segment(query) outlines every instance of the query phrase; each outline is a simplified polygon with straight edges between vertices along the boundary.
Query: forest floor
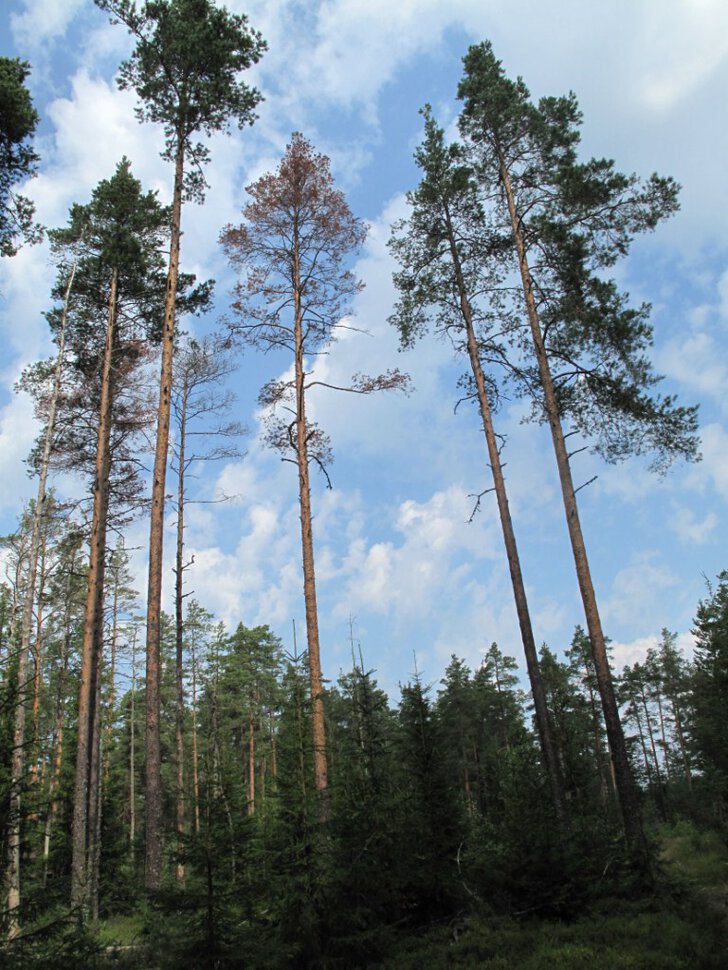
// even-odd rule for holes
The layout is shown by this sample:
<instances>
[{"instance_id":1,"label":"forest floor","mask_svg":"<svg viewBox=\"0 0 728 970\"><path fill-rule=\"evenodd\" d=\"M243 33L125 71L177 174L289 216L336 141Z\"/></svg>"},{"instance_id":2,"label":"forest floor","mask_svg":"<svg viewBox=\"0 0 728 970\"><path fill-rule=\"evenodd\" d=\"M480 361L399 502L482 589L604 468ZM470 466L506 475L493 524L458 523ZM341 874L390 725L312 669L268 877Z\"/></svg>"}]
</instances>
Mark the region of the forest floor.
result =
<instances>
[{"instance_id":1,"label":"forest floor","mask_svg":"<svg viewBox=\"0 0 728 970\"><path fill-rule=\"evenodd\" d=\"M484 911L471 913L400 938L388 957L378 962L331 962L331 970L452 970L664 970L726 970L728 966L728 846L717 834L703 831L681 821L656 833L660 852L655 891L632 899L601 897L572 920L539 919L532 914L515 918ZM287 964L271 952L269 965L240 955L220 961L199 955L176 962L170 926L160 935L173 945L167 949L149 943L156 935L149 920L140 913L103 920L92 934L70 928L41 947L24 950L24 954L0 953L0 966L20 970L172 970L242 970L254 965L257 970L284 970ZM160 930L164 915L156 912L156 925ZM318 963L315 970L325 970L330 964Z\"/></svg>"},{"instance_id":2,"label":"forest floor","mask_svg":"<svg viewBox=\"0 0 728 970\"><path fill-rule=\"evenodd\" d=\"M726 970L728 966L728 848L718 835L698 830L688 823L663 828L657 835L660 843L658 888L655 894L638 900L603 899L584 916L568 922L500 917L470 916L454 935L452 925L431 930L426 936L406 941L391 958L376 965L379 970L435 970L458 968L473 970L658 970Z\"/></svg>"}]
</instances>

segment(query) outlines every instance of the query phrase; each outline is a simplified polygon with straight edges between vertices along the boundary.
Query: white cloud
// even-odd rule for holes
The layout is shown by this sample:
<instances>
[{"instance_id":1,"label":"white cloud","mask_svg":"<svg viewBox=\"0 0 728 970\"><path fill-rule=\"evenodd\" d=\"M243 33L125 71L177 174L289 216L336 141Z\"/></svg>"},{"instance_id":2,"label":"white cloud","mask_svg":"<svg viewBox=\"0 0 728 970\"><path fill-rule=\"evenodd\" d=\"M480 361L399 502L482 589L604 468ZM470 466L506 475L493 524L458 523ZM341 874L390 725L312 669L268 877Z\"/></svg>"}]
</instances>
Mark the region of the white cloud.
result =
<instances>
[{"instance_id":1,"label":"white cloud","mask_svg":"<svg viewBox=\"0 0 728 970\"><path fill-rule=\"evenodd\" d=\"M672 570L655 562L653 554L645 553L636 557L632 562L617 573L612 584L611 594L601 603L602 617L606 628L611 624L619 624L626 628L635 629L655 627L661 623L660 616L661 604L667 592L679 586L679 579Z\"/></svg>"},{"instance_id":2,"label":"white cloud","mask_svg":"<svg viewBox=\"0 0 728 970\"><path fill-rule=\"evenodd\" d=\"M648 650L657 650L661 641L661 636L656 634L640 637L628 642L613 641L610 645L612 664L612 669L617 672L621 671L627 665L631 666L637 663L641 664L645 662ZM680 653L688 660L692 658L696 640L690 632L683 632L678 635L675 645Z\"/></svg>"},{"instance_id":3,"label":"white cloud","mask_svg":"<svg viewBox=\"0 0 728 970\"><path fill-rule=\"evenodd\" d=\"M701 443L702 461L692 469L689 475L689 480L692 485L699 488L709 481L717 493L724 501L728 502L728 434L722 424L714 422L704 426L701 430Z\"/></svg>"},{"instance_id":4,"label":"white cloud","mask_svg":"<svg viewBox=\"0 0 728 970\"><path fill-rule=\"evenodd\" d=\"M76 15L86 4L87 0L53 0L52 4L44 0L24 0L22 13L13 13L10 18L11 28L19 47L35 51L52 40L58 39L64 35L70 23Z\"/></svg>"},{"instance_id":5,"label":"white cloud","mask_svg":"<svg viewBox=\"0 0 728 970\"><path fill-rule=\"evenodd\" d=\"M670 526L683 541L692 543L703 544L715 537L718 519L715 513L711 511L707 512L701 520L690 507L676 507L670 522Z\"/></svg>"}]
</instances>

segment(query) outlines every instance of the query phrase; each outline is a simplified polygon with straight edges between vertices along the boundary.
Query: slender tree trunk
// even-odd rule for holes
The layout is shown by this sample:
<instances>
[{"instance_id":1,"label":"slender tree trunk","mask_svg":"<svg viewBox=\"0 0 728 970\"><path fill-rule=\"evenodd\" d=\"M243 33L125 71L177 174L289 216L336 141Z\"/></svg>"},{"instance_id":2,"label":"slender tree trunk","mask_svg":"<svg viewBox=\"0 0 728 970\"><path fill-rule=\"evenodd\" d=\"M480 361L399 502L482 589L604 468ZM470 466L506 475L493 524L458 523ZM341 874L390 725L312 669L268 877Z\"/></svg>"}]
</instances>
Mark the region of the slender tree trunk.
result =
<instances>
[{"instance_id":1,"label":"slender tree trunk","mask_svg":"<svg viewBox=\"0 0 728 970\"><path fill-rule=\"evenodd\" d=\"M251 704L248 713L248 747L247 770L247 812L248 816L252 816L255 812L255 734L254 711Z\"/></svg>"},{"instance_id":2,"label":"slender tree trunk","mask_svg":"<svg viewBox=\"0 0 728 970\"><path fill-rule=\"evenodd\" d=\"M639 736L648 783L649 790L653 789L653 778L652 769L643 730L636 699L634 700L634 714Z\"/></svg>"},{"instance_id":3,"label":"slender tree trunk","mask_svg":"<svg viewBox=\"0 0 728 970\"><path fill-rule=\"evenodd\" d=\"M7 845L7 862L5 875L7 892L8 937L13 940L19 933L19 911L21 897L20 866L22 793L25 764L25 738L27 674L37 567L43 521L46 512L47 482L64 358L66 324L71 292L76 270L76 262L71 270L65 293L59 336L57 360L40 469L39 481L33 520L25 598L23 608L17 676L17 698L15 704Z\"/></svg>"},{"instance_id":4,"label":"slender tree trunk","mask_svg":"<svg viewBox=\"0 0 728 970\"><path fill-rule=\"evenodd\" d=\"M671 770L667 738L664 717L661 693L658 688L656 695L658 710L661 737L664 759L665 770L668 783L671 781Z\"/></svg>"},{"instance_id":5,"label":"slender tree trunk","mask_svg":"<svg viewBox=\"0 0 728 970\"><path fill-rule=\"evenodd\" d=\"M688 789L692 794L692 776L690 766L690 762L688 754L683 731L682 720L677 702L673 695L670 699L673 712L678 740L685 773L686 780L688 785Z\"/></svg>"},{"instance_id":6,"label":"slender tree trunk","mask_svg":"<svg viewBox=\"0 0 728 970\"><path fill-rule=\"evenodd\" d=\"M613 773L610 774L609 781L605 772L605 763L600 721L594 692L590 680L590 672L587 667L585 671L586 682L589 698L589 703L594 729L594 738L597 766L600 782L600 793L603 804L607 804L610 792L614 795L616 790L613 781Z\"/></svg>"},{"instance_id":7,"label":"slender tree trunk","mask_svg":"<svg viewBox=\"0 0 728 970\"><path fill-rule=\"evenodd\" d=\"M176 151L169 266L167 280L162 341L162 353L155 456L153 475L147 608L146 663L146 765L145 820L146 824L145 869L145 883L148 890L155 891L160 888L162 876L162 802L160 724L160 627L163 557L163 538L166 476L169 438L177 287L178 283L185 140L178 132Z\"/></svg>"},{"instance_id":8,"label":"slender tree trunk","mask_svg":"<svg viewBox=\"0 0 728 970\"><path fill-rule=\"evenodd\" d=\"M183 647L184 629L183 622L184 524L185 502L185 457L187 406L187 388L186 383L181 392L178 453L178 484L177 505L178 509L176 547L175 584L175 636L176 646L175 663L176 685L175 734L176 754L176 808L177 860L176 875L178 883L184 884L185 876L185 868L182 859L185 831L184 751L184 714Z\"/></svg>"},{"instance_id":9,"label":"slender tree trunk","mask_svg":"<svg viewBox=\"0 0 728 970\"><path fill-rule=\"evenodd\" d=\"M99 896L101 845L102 801L103 797L102 754L103 756L101 724L101 685L102 679L101 662L101 650L98 654L99 662L96 681L96 695L94 707L93 750L91 761L89 792L89 859L88 863L90 888L89 889L89 908L91 920L97 923L99 911Z\"/></svg>"},{"instance_id":10,"label":"slender tree trunk","mask_svg":"<svg viewBox=\"0 0 728 970\"><path fill-rule=\"evenodd\" d=\"M47 536L43 535L39 559L40 573L38 581L34 670L34 680L32 714L32 740L36 753L31 770L31 785L35 785L38 780L39 765L41 750L39 735L40 705L41 680L43 649L43 613L46 572L45 566L47 543Z\"/></svg>"},{"instance_id":11,"label":"slender tree trunk","mask_svg":"<svg viewBox=\"0 0 728 970\"><path fill-rule=\"evenodd\" d=\"M194 831L197 836L200 832L199 776L197 734L197 664L196 649L193 641L192 646L192 767L194 823Z\"/></svg>"},{"instance_id":12,"label":"slender tree trunk","mask_svg":"<svg viewBox=\"0 0 728 970\"><path fill-rule=\"evenodd\" d=\"M135 710L136 680L136 630L133 635L132 646L132 678L130 704L130 742L129 765L130 780L129 789L129 803L130 807L129 822L129 852L133 871L135 858L136 822L136 739Z\"/></svg>"},{"instance_id":13,"label":"slender tree trunk","mask_svg":"<svg viewBox=\"0 0 728 970\"><path fill-rule=\"evenodd\" d=\"M449 246L459 294L461 310L466 329L468 354L475 383L488 453L520 630L534 705L535 718L544 761L550 784L552 800L559 825L562 829L567 825L568 815L563 777L552 736L547 703L543 685L516 540L507 495L500 454L495 433L485 377L482 367L473 322L472 308L468 296L455 236L448 212L446 215Z\"/></svg>"},{"instance_id":14,"label":"slender tree trunk","mask_svg":"<svg viewBox=\"0 0 728 970\"><path fill-rule=\"evenodd\" d=\"M296 397L296 437L300 508L303 572L309 667L311 689L314 774L314 785L318 798L319 820L326 823L329 815L328 796L328 777L322 678L312 531L312 521L306 415L305 408L305 383L298 239L295 228L294 249L295 371Z\"/></svg>"},{"instance_id":15,"label":"slender tree trunk","mask_svg":"<svg viewBox=\"0 0 728 970\"><path fill-rule=\"evenodd\" d=\"M91 889L91 872L89 867L92 845L95 838L95 827L89 823L96 815L98 776L98 731L100 723L98 716L100 665L103 643L103 611L106 541L109 498L109 482L111 462L110 446L114 384L114 353L116 346L117 291L117 271L113 270L111 280L106 341L103 361L93 500L92 524L84 624L81 673L78 707L78 733L72 833L71 904L83 918L88 914Z\"/></svg>"},{"instance_id":16,"label":"slender tree trunk","mask_svg":"<svg viewBox=\"0 0 728 970\"><path fill-rule=\"evenodd\" d=\"M105 735L106 739L103 748L104 753L103 762L103 786L108 786L110 770L110 756L113 733L114 715L116 698L115 693L116 661L118 638L118 625L120 569L115 569L112 599L112 613L110 655L109 684L108 704Z\"/></svg>"},{"instance_id":17,"label":"slender tree trunk","mask_svg":"<svg viewBox=\"0 0 728 970\"><path fill-rule=\"evenodd\" d=\"M667 821L667 813L661 768L651 720L648 705L644 684L640 684L640 689L639 697L645 717L645 723L654 770L655 781L653 787L655 802L658 810L663 820Z\"/></svg>"},{"instance_id":18,"label":"slender tree trunk","mask_svg":"<svg viewBox=\"0 0 728 970\"><path fill-rule=\"evenodd\" d=\"M48 793L48 804L44 826L42 886L45 890L47 883L49 859L52 831L58 809L58 802L56 796L59 785L62 763L64 726L65 720L65 683L68 666L72 633L71 624L71 587L75 566L75 552L69 570L64 611L64 633L61 663L57 684L55 719L51 752L51 772Z\"/></svg>"},{"instance_id":19,"label":"slender tree trunk","mask_svg":"<svg viewBox=\"0 0 728 970\"><path fill-rule=\"evenodd\" d=\"M216 799L220 800L224 810L230 838L229 853L232 879L235 880L236 870L236 855L233 820L229 801L223 781L222 766L222 755L220 741L220 731L217 704L217 686L215 686L211 704L212 736L211 740L212 754L212 767L213 791Z\"/></svg>"},{"instance_id":20,"label":"slender tree trunk","mask_svg":"<svg viewBox=\"0 0 728 970\"><path fill-rule=\"evenodd\" d=\"M501 148L497 144L501 180L509 211L512 233L517 252L524 296L544 399L544 405L553 441L569 535L590 639L612 761L626 842L632 855L643 856L645 845L638 798L628 759L627 750L615 695L605 642L580 521L568 454L548 358L540 326L522 228L508 171Z\"/></svg>"},{"instance_id":21,"label":"slender tree trunk","mask_svg":"<svg viewBox=\"0 0 728 970\"><path fill-rule=\"evenodd\" d=\"M271 750L271 774L274 781L277 781L278 774L277 755L276 737L275 735L273 714L271 711L270 716L270 728Z\"/></svg>"}]
</instances>

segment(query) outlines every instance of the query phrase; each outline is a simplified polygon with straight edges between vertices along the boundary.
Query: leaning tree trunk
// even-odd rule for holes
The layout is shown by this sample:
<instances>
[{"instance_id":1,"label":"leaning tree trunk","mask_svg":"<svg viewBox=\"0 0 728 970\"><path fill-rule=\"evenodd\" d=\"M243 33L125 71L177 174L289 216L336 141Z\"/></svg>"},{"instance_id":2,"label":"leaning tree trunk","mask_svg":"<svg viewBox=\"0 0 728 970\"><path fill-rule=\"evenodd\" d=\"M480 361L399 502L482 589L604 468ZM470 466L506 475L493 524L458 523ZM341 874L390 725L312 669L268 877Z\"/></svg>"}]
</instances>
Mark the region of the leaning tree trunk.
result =
<instances>
[{"instance_id":1,"label":"leaning tree trunk","mask_svg":"<svg viewBox=\"0 0 728 970\"><path fill-rule=\"evenodd\" d=\"M308 449L305 401L302 319L298 242L297 238L294 243L294 280L296 421L296 442L298 471L304 588L310 682L311 688L314 776L314 785L318 798L319 819L322 823L328 821L328 776L322 679L314 559Z\"/></svg>"},{"instance_id":2,"label":"leaning tree trunk","mask_svg":"<svg viewBox=\"0 0 728 970\"><path fill-rule=\"evenodd\" d=\"M93 499L93 507L78 708L78 732L72 830L71 903L84 919L88 914L91 889L90 859L96 835L94 821L98 796L98 734L100 722L98 715L100 666L103 643L103 609L105 565L111 459L110 446L115 377L114 371L117 325L117 269L112 274L108 310L107 333L103 360Z\"/></svg>"},{"instance_id":3,"label":"leaning tree trunk","mask_svg":"<svg viewBox=\"0 0 728 970\"><path fill-rule=\"evenodd\" d=\"M71 292L76 270L75 262L71 270L65 293L59 333L58 354L40 468L39 482L33 519L27 580L21 627L21 640L18 658L17 681L17 698L15 707L10 784L6 877L8 921L8 937L13 940L19 932L20 883L21 807L25 759L25 741L27 672L37 569L42 527L46 509L47 483L64 358L66 325Z\"/></svg>"},{"instance_id":4,"label":"leaning tree trunk","mask_svg":"<svg viewBox=\"0 0 728 970\"><path fill-rule=\"evenodd\" d=\"M447 212L446 223L449 245L467 338L467 349L475 382L494 486L521 636L534 703L535 718L546 769L549 779L553 804L559 826L562 830L566 827L568 817L563 776L552 735L547 703L543 685L516 540L511 517L500 455L493 424L485 377L482 367L473 322L473 317L453 228Z\"/></svg>"},{"instance_id":5,"label":"leaning tree trunk","mask_svg":"<svg viewBox=\"0 0 728 970\"><path fill-rule=\"evenodd\" d=\"M162 343L162 355L151 512L147 609L146 672L146 762L145 773L146 787L145 810L146 832L145 863L145 883L148 890L154 891L160 889L162 874L162 802L160 724L160 626L163 558L163 538L166 474L169 439L175 324L176 294L178 284L185 139L178 133L176 150L169 265L167 278Z\"/></svg>"},{"instance_id":6,"label":"leaning tree trunk","mask_svg":"<svg viewBox=\"0 0 728 970\"><path fill-rule=\"evenodd\" d=\"M501 148L497 144L500 176L508 207L513 238L518 257L522 285L544 399L544 406L552 436L568 529L593 656L613 766L624 831L629 850L634 856L641 856L645 848L638 797L630 766L607 654L605 641L579 516L568 453L552 376L538 316L522 227L509 174Z\"/></svg>"}]
</instances>

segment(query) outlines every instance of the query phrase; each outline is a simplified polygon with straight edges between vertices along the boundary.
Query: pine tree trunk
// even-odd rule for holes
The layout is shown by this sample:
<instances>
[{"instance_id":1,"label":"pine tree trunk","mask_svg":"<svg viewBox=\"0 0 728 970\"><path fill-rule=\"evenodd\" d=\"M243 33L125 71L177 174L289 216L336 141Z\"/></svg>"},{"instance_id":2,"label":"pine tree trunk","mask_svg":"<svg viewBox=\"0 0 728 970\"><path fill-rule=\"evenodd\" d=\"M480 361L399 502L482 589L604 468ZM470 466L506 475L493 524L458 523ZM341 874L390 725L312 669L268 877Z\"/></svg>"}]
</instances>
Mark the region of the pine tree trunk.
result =
<instances>
[{"instance_id":1,"label":"pine tree trunk","mask_svg":"<svg viewBox=\"0 0 728 970\"><path fill-rule=\"evenodd\" d=\"M51 772L48 791L48 804L44 828L42 885L44 889L47 884L50 847L53 826L58 809L58 802L56 796L59 785L62 764L63 742L65 715L65 684L68 667L72 634L71 621L71 586L75 565L75 553L69 571L66 593L63 628L64 633L61 663L57 684L55 719L51 752Z\"/></svg>"},{"instance_id":2,"label":"pine tree trunk","mask_svg":"<svg viewBox=\"0 0 728 970\"><path fill-rule=\"evenodd\" d=\"M252 816L255 812L255 734L254 713L252 703L248 712L248 748L247 771L247 812L248 816Z\"/></svg>"},{"instance_id":3,"label":"pine tree trunk","mask_svg":"<svg viewBox=\"0 0 728 970\"><path fill-rule=\"evenodd\" d=\"M43 612L45 585L45 564L47 539L45 535L42 540L39 560L40 572L38 579L36 628L34 668L34 680L32 714L32 742L36 750L36 754L31 769L31 785L35 785L38 780L38 768L41 748L39 734L40 704L42 662L43 650Z\"/></svg>"},{"instance_id":4,"label":"pine tree trunk","mask_svg":"<svg viewBox=\"0 0 728 970\"><path fill-rule=\"evenodd\" d=\"M645 721L654 768L656 781L654 786L656 803L662 817L666 822L667 816L664 798L663 785L658 755L651 722L644 685L640 684L640 698L645 717Z\"/></svg>"},{"instance_id":5,"label":"pine tree trunk","mask_svg":"<svg viewBox=\"0 0 728 970\"><path fill-rule=\"evenodd\" d=\"M146 670L146 727L145 748L146 754L145 829L145 885L149 891L160 889L162 876L162 796L160 730L160 627L163 559L163 540L166 474L169 439L177 287L178 283L185 139L178 133L176 151L169 266L167 279L162 344L162 353L151 512L147 609Z\"/></svg>"},{"instance_id":6,"label":"pine tree trunk","mask_svg":"<svg viewBox=\"0 0 728 970\"><path fill-rule=\"evenodd\" d=\"M96 683L96 695L94 707L93 746L90 775L89 823L89 909L91 920L97 923L99 912L99 896L101 845L102 801L103 797L102 784L102 754L101 709L101 649L98 653L99 662Z\"/></svg>"},{"instance_id":7,"label":"pine tree trunk","mask_svg":"<svg viewBox=\"0 0 728 970\"><path fill-rule=\"evenodd\" d=\"M98 707L100 696L100 667L103 644L103 613L105 564L111 458L110 449L112 414L114 395L114 356L117 340L117 272L115 268L112 274L108 307L107 333L103 360L93 499L92 523L86 597L78 710L78 731L72 829L71 904L84 919L89 913L92 875L89 863L96 834L94 824L98 791L98 733L100 726Z\"/></svg>"},{"instance_id":8,"label":"pine tree trunk","mask_svg":"<svg viewBox=\"0 0 728 970\"><path fill-rule=\"evenodd\" d=\"M472 310L467 292L454 232L447 212L446 216L449 245L460 299L460 306L466 329L468 354L475 383L488 453L520 630L534 705L535 718L544 761L550 784L552 799L559 827L566 828L568 816L563 776L553 740L547 705L539 664L520 561L506 490L499 450L493 424L485 377L482 367L473 322Z\"/></svg>"},{"instance_id":9,"label":"pine tree trunk","mask_svg":"<svg viewBox=\"0 0 728 970\"><path fill-rule=\"evenodd\" d=\"M644 855L645 844L638 799L630 767L607 654L605 642L580 521L568 454L548 358L542 336L521 224L509 175L499 144L497 148L501 181L507 201L513 238L517 252L524 296L544 399L544 405L553 441L568 529L593 656L616 783L624 833L629 851L637 859Z\"/></svg>"},{"instance_id":10,"label":"pine tree trunk","mask_svg":"<svg viewBox=\"0 0 728 970\"><path fill-rule=\"evenodd\" d=\"M314 785L318 798L319 821L327 822L329 814L328 797L328 776L323 695L312 529L312 520L305 401L302 319L298 240L294 234L294 281L296 428L297 463L298 467L304 589L310 682L311 688L314 773Z\"/></svg>"},{"instance_id":11,"label":"pine tree trunk","mask_svg":"<svg viewBox=\"0 0 728 970\"><path fill-rule=\"evenodd\" d=\"M42 526L46 509L47 481L64 358L66 321L76 267L75 262L71 270L65 293L60 328L57 359L40 470L38 489L33 519L28 571L21 627L21 639L18 657L17 684L17 697L15 704L7 841L7 860L5 878L7 891L8 937L13 940L19 933L19 910L21 898L20 867L22 794L25 765L25 737L27 672L37 568Z\"/></svg>"},{"instance_id":12,"label":"pine tree trunk","mask_svg":"<svg viewBox=\"0 0 728 970\"><path fill-rule=\"evenodd\" d=\"M177 534L176 540L175 591L175 640L176 644L175 661L176 690L175 727L176 768L176 826L178 859L176 870L177 883L184 884L185 876L185 867L181 860L184 845L185 827L184 756L184 713L183 650L183 601L185 484L185 460L187 405L187 386L182 388L179 431L178 454Z\"/></svg>"},{"instance_id":13,"label":"pine tree trunk","mask_svg":"<svg viewBox=\"0 0 728 970\"><path fill-rule=\"evenodd\" d=\"M197 836L200 832L199 774L198 761L197 728L197 662L195 645L193 640L192 647L192 776L194 820L194 830Z\"/></svg>"},{"instance_id":14,"label":"pine tree trunk","mask_svg":"<svg viewBox=\"0 0 728 970\"><path fill-rule=\"evenodd\" d=\"M135 855L136 825L136 736L135 713L136 679L136 631L132 641L132 677L130 703L130 720L129 785L129 853L132 870L134 869Z\"/></svg>"},{"instance_id":15,"label":"pine tree trunk","mask_svg":"<svg viewBox=\"0 0 728 970\"><path fill-rule=\"evenodd\" d=\"M115 689L116 667L116 658L118 638L118 626L120 570L116 569L114 577L114 584L112 598L112 618L110 652L109 687L108 703L106 725L103 764L103 781L104 787L108 786L110 770L110 756L113 734L114 714L116 698Z\"/></svg>"}]
</instances>

